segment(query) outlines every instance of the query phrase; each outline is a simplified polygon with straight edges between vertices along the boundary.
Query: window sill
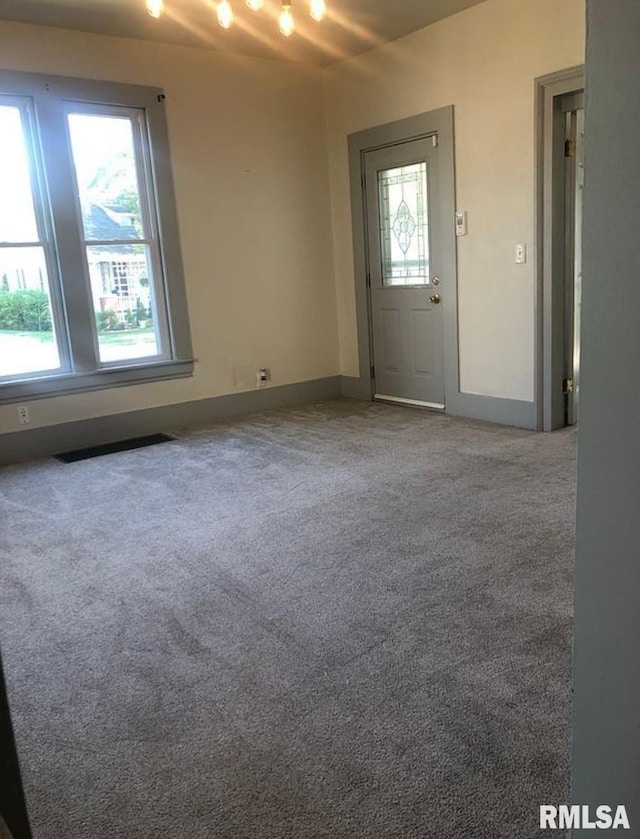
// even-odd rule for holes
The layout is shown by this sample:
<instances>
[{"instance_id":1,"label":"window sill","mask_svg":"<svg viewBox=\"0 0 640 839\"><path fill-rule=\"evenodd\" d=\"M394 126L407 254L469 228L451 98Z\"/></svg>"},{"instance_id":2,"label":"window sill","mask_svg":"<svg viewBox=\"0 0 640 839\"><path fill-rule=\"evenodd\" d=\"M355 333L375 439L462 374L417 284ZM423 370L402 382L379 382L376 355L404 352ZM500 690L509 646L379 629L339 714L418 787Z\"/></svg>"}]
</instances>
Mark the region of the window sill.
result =
<instances>
[{"instance_id":1,"label":"window sill","mask_svg":"<svg viewBox=\"0 0 640 839\"><path fill-rule=\"evenodd\" d=\"M105 389L116 387L182 378L193 375L194 361L190 359L164 362L128 367L102 369L92 373L63 374L10 382L0 385L0 404L4 404Z\"/></svg>"}]
</instances>

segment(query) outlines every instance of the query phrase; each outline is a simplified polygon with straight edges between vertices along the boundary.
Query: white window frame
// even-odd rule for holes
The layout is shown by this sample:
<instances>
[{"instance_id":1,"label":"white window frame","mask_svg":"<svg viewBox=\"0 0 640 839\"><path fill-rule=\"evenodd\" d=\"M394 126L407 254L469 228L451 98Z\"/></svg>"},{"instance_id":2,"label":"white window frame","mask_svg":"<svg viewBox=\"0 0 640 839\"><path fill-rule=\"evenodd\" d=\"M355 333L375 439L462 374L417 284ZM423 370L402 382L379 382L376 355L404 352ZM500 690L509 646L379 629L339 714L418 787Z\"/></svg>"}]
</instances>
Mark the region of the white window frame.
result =
<instances>
[{"instance_id":1,"label":"white window frame","mask_svg":"<svg viewBox=\"0 0 640 839\"><path fill-rule=\"evenodd\" d=\"M52 372L22 374L0 380L0 403L192 375L194 366L173 184L171 172L164 92L159 88L0 70L0 102L20 105L26 118L39 235L45 250L54 320L65 329L58 337L61 368ZM125 114L138 116L135 132L136 156L140 164L139 176L144 180L141 201L146 233L153 241L150 257L155 278L155 311L161 348L157 356L106 363L100 362L81 216L79 209L67 117L68 113Z\"/></svg>"}]
</instances>

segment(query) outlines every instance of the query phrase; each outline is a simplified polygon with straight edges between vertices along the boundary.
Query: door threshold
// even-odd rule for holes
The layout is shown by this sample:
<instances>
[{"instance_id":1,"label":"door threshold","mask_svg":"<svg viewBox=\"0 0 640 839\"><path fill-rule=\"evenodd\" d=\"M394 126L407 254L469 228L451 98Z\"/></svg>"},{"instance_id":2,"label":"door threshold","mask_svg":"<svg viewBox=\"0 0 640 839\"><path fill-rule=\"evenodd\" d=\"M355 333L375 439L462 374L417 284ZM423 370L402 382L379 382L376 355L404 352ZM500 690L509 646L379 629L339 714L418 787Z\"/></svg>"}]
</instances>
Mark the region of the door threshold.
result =
<instances>
[{"instance_id":1,"label":"door threshold","mask_svg":"<svg viewBox=\"0 0 640 839\"><path fill-rule=\"evenodd\" d=\"M445 408L445 404L427 402L418 400L379 394L374 394L374 401L385 402L429 409L441 411L443 412Z\"/></svg>"}]
</instances>

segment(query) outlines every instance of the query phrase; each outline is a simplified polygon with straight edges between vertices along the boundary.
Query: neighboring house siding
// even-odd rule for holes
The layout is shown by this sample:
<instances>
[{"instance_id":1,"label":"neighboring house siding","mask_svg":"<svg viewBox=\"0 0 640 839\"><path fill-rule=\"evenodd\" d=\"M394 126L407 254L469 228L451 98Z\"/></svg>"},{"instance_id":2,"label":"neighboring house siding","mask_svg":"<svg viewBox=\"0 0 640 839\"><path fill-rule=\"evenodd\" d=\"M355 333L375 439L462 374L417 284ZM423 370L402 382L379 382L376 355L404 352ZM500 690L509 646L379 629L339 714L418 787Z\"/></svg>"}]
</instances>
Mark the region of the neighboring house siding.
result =
<instances>
[{"instance_id":1,"label":"neighboring house siding","mask_svg":"<svg viewBox=\"0 0 640 839\"><path fill-rule=\"evenodd\" d=\"M92 246L88 251L87 261L92 294L101 311L113 310L123 319L129 313L136 313L143 309L149 314L150 303L149 274L145 254L140 252L141 246L137 245L117 244L119 245ZM29 289L45 291L47 287L46 278L43 274L40 249L14 251L10 250L3 252L0 267L0 287L10 291ZM139 235L132 222L132 214L123 208L102 206L91 203L89 212L83 219L86 238L90 241L107 241L137 239Z\"/></svg>"}]
</instances>

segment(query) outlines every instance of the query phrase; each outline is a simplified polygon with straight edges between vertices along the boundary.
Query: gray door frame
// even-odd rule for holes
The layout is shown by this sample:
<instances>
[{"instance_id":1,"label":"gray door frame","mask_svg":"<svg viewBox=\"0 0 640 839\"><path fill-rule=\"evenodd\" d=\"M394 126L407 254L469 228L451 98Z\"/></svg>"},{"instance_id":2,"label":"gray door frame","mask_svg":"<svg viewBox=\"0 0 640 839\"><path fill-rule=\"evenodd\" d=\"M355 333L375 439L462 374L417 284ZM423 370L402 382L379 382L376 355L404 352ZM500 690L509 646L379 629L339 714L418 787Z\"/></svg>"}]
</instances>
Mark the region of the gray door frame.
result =
<instances>
[{"instance_id":1,"label":"gray door frame","mask_svg":"<svg viewBox=\"0 0 640 839\"><path fill-rule=\"evenodd\" d=\"M559 160L563 161L564 129L554 117L561 98L569 94L583 91L585 86L585 73L583 65L538 78L535 82L536 142L536 200L535 275L536 279L535 316L536 327L535 384L536 421L538 430L550 431L564 426L564 398L562 390L564 345L564 289L565 259L564 246L565 234L564 219L553 210L564 201L565 181L564 174L559 171Z\"/></svg>"},{"instance_id":2,"label":"gray door frame","mask_svg":"<svg viewBox=\"0 0 640 839\"><path fill-rule=\"evenodd\" d=\"M371 371L373 362L371 316L367 279L367 243L365 202L363 184L364 170L364 153L404 142L437 135L439 150L438 173L438 191L440 199L433 211L439 213L442 236L438 275L441 279L440 291L442 299L445 405L446 412L463 413L456 410L459 386L456 241L454 224L455 195L453 105L372 128L350 135L348 139L354 256L356 310L358 339L359 377L351 379L346 395L372 401L374 394L374 385Z\"/></svg>"}]
</instances>

